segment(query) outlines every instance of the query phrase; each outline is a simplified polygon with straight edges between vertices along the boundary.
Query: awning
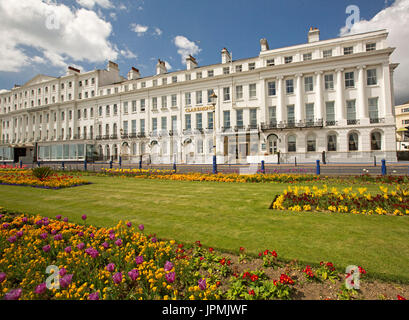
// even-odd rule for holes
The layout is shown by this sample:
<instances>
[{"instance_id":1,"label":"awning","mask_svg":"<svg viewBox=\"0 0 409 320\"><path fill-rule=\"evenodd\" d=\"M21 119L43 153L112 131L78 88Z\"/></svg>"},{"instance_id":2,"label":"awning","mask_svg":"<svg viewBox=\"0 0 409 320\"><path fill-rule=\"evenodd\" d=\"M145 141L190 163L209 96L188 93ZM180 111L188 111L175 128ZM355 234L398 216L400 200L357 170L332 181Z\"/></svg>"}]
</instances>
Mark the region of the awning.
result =
<instances>
[{"instance_id":1,"label":"awning","mask_svg":"<svg viewBox=\"0 0 409 320\"><path fill-rule=\"evenodd\" d=\"M395 131L397 132L404 132L409 130L406 128L400 128Z\"/></svg>"}]
</instances>

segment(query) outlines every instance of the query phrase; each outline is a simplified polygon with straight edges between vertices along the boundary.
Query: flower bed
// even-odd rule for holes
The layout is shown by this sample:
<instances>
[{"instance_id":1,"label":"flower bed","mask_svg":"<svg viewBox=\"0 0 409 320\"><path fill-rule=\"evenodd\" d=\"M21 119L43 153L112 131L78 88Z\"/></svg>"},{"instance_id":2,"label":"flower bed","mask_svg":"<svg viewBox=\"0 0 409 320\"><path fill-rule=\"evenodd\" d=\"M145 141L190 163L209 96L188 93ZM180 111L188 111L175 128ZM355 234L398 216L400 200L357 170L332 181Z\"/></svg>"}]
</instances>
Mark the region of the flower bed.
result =
<instances>
[{"instance_id":1,"label":"flower bed","mask_svg":"<svg viewBox=\"0 0 409 320\"><path fill-rule=\"evenodd\" d=\"M388 298L401 299L409 293L409 286L401 284L399 290L392 284L378 288L376 283L364 281L366 272L363 268L359 267L362 290L346 289L344 285L345 281L351 274L339 274L331 262L322 262L319 267L301 266L295 261L288 263L278 260L276 250L265 250L260 253L260 257L254 258L245 253L245 248L240 247L240 257L216 252L213 248L206 248L198 241L189 247L171 240L160 240L154 235L143 234L144 226L140 225L136 228L129 222L119 222L114 228L97 228L92 226L69 223L67 218L63 219L60 215L53 219L20 214L12 214L0 209L0 298L7 299L97 300L102 299L232 299L293 299L299 297L310 299L347 299L373 297L375 287ZM59 288L50 288L46 286L59 284ZM83 221L88 218L83 214Z\"/></svg>"},{"instance_id":2,"label":"flower bed","mask_svg":"<svg viewBox=\"0 0 409 320\"><path fill-rule=\"evenodd\" d=\"M295 211L299 212L304 211L311 211L334 212L373 215L371 214L403 216L404 215L409 215L409 190L398 185L391 189L384 186L379 186L381 193L375 194L368 193L366 188L358 188L354 192L352 187L344 188L341 192L336 188L329 189L326 185L322 188L314 186L312 189L306 186L298 187L290 187L275 199L269 208L275 209Z\"/></svg>"},{"instance_id":3,"label":"flower bed","mask_svg":"<svg viewBox=\"0 0 409 320\"><path fill-rule=\"evenodd\" d=\"M31 187L50 189L57 189L77 186L87 184L91 183L90 182L71 175L61 174L57 174L55 173L46 178L42 179L36 178L33 174L32 170L0 170L0 184L5 185L32 186Z\"/></svg>"}]
</instances>

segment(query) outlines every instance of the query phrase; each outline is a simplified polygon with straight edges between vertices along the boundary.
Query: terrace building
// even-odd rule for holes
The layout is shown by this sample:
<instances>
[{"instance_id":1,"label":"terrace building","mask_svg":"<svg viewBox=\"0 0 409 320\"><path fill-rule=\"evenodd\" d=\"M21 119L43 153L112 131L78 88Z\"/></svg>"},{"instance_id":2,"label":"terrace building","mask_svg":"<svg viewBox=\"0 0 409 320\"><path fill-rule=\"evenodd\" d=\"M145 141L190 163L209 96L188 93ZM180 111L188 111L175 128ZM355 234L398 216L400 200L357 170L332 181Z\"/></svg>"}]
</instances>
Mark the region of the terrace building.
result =
<instances>
[{"instance_id":1,"label":"terrace building","mask_svg":"<svg viewBox=\"0 0 409 320\"><path fill-rule=\"evenodd\" d=\"M270 49L266 39L260 40L260 53L255 57L233 61L226 47L221 52L221 63L199 67L194 57L186 58L186 70L167 72L164 61L158 60L155 76L142 77L137 69L132 67L125 78L121 76L117 64L109 62L106 70L96 70L83 73L70 66L66 75L58 78L41 75L0 95L0 161L77 161L86 159L119 160L137 163L141 159L153 163L211 163L216 143L217 163L259 163L262 159L267 163L315 162L322 159L329 163L358 162L372 162L374 156L396 162L396 141L393 86L393 72L397 65L391 63L389 58L394 49L387 46L387 31L382 30L321 41L319 29L310 28L306 43L278 49ZM211 97L214 93L218 96L215 104Z\"/></svg>"}]
</instances>

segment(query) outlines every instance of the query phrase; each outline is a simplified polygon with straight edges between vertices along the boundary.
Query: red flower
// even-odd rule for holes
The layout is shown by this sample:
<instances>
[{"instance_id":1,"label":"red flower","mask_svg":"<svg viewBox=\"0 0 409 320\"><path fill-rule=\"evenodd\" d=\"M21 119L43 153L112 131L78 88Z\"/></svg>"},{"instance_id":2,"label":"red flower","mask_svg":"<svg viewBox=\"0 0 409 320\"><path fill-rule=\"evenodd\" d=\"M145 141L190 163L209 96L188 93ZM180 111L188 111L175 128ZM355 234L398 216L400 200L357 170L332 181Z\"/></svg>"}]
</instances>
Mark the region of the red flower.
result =
<instances>
[{"instance_id":1,"label":"red flower","mask_svg":"<svg viewBox=\"0 0 409 320\"><path fill-rule=\"evenodd\" d=\"M275 250L274 250L271 252L272 256L277 257L277 252L276 254Z\"/></svg>"},{"instance_id":2,"label":"red flower","mask_svg":"<svg viewBox=\"0 0 409 320\"><path fill-rule=\"evenodd\" d=\"M214 250L211 246L209 249L209 252L213 252Z\"/></svg>"},{"instance_id":3,"label":"red flower","mask_svg":"<svg viewBox=\"0 0 409 320\"><path fill-rule=\"evenodd\" d=\"M226 260L224 259L226 258L224 258L220 260L220 264L223 265L225 265Z\"/></svg>"},{"instance_id":4,"label":"red flower","mask_svg":"<svg viewBox=\"0 0 409 320\"><path fill-rule=\"evenodd\" d=\"M253 282L257 280L258 280L259 277L257 275L253 274L251 277L251 281Z\"/></svg>"},{"instance_id":5,"label":"red flower","mask_svg":"<svg viewBox=\"0 0 409 320\"><path fill-rule=\"evenodd\" d=\"M405 298L399 295L397 295L397 299L400 300L407 300Z\"/></svg>"},{"instance_id":6,"label":"red flower","mask_svg":"<svg viewBox=\"0 0 409 320\"><path fill-rule=\"evenodd\" d=\"M250 290L248 291L249 295L253 295L254 297L255 293L254 290Z\"/></svg>"},{"instance_id":7,"label":"red flower","mask_svg":"<svg viewBox=\"0 0 409 320\"><path fill-rule=\"evenodd\" d=\"M250 273L249 272L245 272L243 275L243 279L246 279L244 278L250 277Z\"/></svg>"},{"instance_id":8,"label":"red flower","mask_svg":"<svg viewBox=\"0 0 409 320\"><path fill-rule=\"evenodd\" d=\"M268 255L269 251L267 250L265 250L264 253L264 255Z\"/></svg>"},{"instance_id":9,"label":"red flower","mask_svg":"<svg viewBox=\"0 0 409 320\"><path fill-rule=\"evenodd\" d=\"M242 252L246 249L244 247L240 247L240 251L242 251Z\"/></svg>"}]
</instances>

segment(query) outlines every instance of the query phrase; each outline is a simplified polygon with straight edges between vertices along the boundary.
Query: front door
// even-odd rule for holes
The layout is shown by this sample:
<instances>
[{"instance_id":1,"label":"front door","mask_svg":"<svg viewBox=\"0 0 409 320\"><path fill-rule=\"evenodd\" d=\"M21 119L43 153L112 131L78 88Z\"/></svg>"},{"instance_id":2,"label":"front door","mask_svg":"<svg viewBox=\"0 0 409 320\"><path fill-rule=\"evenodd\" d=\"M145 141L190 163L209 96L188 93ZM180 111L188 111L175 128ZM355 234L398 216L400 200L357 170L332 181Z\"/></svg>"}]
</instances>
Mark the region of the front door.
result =
<instances>
[{"instance_id":1,"label":"front door","mask_svg":"<svg viewBox=\"0 0 409 320\"><path fill-rule=\"evenodd\" d=\"M268 139L268 152L269 154L273 154L277 153L278 149L278 140L277 136L273 135L270 135Z\"/></svg>"}]
</instances>

